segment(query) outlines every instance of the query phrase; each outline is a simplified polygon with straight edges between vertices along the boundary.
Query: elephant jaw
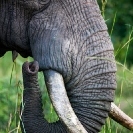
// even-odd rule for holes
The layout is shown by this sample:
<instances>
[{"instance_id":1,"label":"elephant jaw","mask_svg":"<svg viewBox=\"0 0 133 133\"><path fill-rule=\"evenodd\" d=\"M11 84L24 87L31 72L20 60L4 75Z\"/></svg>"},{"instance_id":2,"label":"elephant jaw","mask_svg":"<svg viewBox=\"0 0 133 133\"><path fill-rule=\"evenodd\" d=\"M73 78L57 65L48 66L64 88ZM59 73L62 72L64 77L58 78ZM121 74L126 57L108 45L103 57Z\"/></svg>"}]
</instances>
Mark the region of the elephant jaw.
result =
<instances>
[{"instance_id":1,"label":"elephant jaw","mask_svg":"<svg viewBox=\"0 0 133 133\"><path fill-rule=\"evenodd\" d=\"M55 71L51 70L46 70L48 71L44 71L44 74L46 83L48 90L49 95L52 103L54 107L56 112L60 119L64 124L70 133L87 133L87 132L83 126L78 119L72 108L68 98L67 95L66 89L65 88L63 79L62 75ZM128 116L113 103L111 103L111 111L109 112L109 116L114 120L123 126L131 130L133 129L133 119L132 119Z\"/></svg>"},{"instance_id":2,"label":"elephant jaw","mask_svg":"<svg viewBox=\"0 0 133 133\"><path fill-rule=\"evenodd\" d=\"M87 132L83 126L78 119L73 110L69 101L68 96L67 98L67 93L65 88L62 76L58 72L51 70L46 70L48 71L44 71L44 74L46 82L46 87L47 85L49 95L53 105L57 113L57 114L62 122L63 122L67 129L70 133L87 133Z\"/></svg>"}]
</instances>

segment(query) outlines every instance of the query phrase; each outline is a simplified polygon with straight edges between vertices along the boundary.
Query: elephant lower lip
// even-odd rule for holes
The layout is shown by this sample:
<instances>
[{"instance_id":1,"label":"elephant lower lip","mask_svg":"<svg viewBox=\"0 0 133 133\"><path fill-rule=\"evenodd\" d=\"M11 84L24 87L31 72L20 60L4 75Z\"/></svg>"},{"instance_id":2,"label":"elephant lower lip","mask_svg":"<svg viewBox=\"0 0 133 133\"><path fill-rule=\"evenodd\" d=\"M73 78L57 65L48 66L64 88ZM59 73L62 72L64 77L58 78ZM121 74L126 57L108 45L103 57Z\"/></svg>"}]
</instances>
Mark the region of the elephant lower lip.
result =
<instances>
[{"instance_id":1,"label":"elephant lower lip","mask_svg":"<svg viewBox=\"0 0 133 133\"><path fill-rule=\"evenodd\" d=\"M73 110L70 103L68 98L67 95L63 80L62 76L58 73L56 71L50 70L46 70L48 71L44 71L44 75L45 77L46 83L51 100L56 111L61 121L65 124L67 128L70 133L87 133L87 132L78 119Z\"/></svg>"}]
</instances>

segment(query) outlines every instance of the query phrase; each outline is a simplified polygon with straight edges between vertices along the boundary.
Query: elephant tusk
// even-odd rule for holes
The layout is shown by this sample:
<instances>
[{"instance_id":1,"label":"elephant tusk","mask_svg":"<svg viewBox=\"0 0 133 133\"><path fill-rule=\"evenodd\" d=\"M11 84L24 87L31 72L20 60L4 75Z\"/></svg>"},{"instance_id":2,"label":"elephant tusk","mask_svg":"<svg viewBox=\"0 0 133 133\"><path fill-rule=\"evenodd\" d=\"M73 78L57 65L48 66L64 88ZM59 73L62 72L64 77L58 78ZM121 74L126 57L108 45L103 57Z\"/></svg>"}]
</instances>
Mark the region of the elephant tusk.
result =
<instances>
[{"instance_id":1,"label":"elephant tusk","mask_svg":"<svg viewBox=\"0 0 133 133\"><path fill-rule=\"evenodd\" d=\"M55 71L51 70L46 70L48 71L44 71L44 74L47 88L48 88L49 95L53 105L57 113L57 114L62 122L63 122L67 129L70 133L87 133L87 132L83 126L78 119L73 110L69 101L68 96L67 98L67 93L65 88L63 80L62 75Z\"/></svg>"},{"instance_id":2,"label":"elephant tusk","mask_svg":"<svg viewBox=\"0 0 133 133\"><path fill-rule=\"evenodd\" d=\"M133 130L133 119L131 118L127 115L113 103L111 103L111 110L109 114L110 117L117 122L123 126L130 130Z\"/></svg>"}]
</instances>

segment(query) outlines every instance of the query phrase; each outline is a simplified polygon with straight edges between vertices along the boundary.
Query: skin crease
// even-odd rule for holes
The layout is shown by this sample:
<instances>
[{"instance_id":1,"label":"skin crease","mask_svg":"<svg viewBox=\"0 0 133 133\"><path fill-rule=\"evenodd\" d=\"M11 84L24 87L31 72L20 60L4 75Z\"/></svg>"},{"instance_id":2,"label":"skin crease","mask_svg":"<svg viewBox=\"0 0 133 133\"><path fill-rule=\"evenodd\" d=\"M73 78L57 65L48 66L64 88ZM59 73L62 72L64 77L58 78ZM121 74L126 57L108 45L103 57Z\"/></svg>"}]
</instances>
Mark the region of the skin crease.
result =
<instances>
[{"instance_id":1,"label":"skin crease","mask_svg":"<svg viewBox=\"0 0 133 133\"><path fill-rule=\"evenodd\" d=\"M56 71L62 74L69 99L74 110L79 119L85 128L89 133L95 133L99 132L107 117L110 110L110 104L114 98L114 91L116 87L116 79L115 74L116 70L116 66L114 62L113 46L111 42L108 34L106 25L102 17L98 6L96 0L51 0L50 4L44 10L43 6L35 6L25 6L19 0L13 1L6 1L2 0L0 3L0 45L1 47L0 52L0 56L3 56L6 51L11 51L15 50L19 53L24 57L31 56L39 63L39 67L40 71L51 69ZM28 132L32 131L45 132L50 130L49 127L53 128L56 132L60 133L63 128L60 129L60 131L56 128L63 126L59 122L56 123L57 126L51 125L44 129L46 123L41 119L33 117L26 118L24 114L23 116L26 120L24 121L24 125L27 125L26 131ZM42 123L42 129L40 128L34 130L36 121L38 121L38 123ZM36 104L39 104L40 100L36 100ZM42 114L41 109L40 109L38 114ZM30 121L32 121L34 125L30 125ZM32 110L36 110L34 106Z\"/></svg>"}]
</instances>

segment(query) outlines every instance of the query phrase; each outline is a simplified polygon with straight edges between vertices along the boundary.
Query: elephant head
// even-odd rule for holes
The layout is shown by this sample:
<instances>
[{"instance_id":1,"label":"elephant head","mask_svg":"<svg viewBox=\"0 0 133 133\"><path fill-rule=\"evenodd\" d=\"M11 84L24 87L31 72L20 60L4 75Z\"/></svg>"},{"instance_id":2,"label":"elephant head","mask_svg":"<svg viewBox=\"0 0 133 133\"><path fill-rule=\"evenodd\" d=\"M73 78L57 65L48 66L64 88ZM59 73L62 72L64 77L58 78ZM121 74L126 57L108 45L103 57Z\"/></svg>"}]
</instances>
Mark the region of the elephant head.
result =
<instances>
[{"instance_id":1,"label":"elephant head","mask_svg":"<svg viewBox=\"0 0 133 133\"><path fill-rule=\"evenodd\" d=\"M9 7L8 5L7 7L8 1L1 3L0 1L1 6L0 15L2 15L2 19L0 21L0 43L2 46L3 51L0 50L0 56L2 56L6 50L15 50L25 57L29 55L33 57L39 64L39 70L44 72L44 76L46 77L46 82L49 81L50 76L47 72L51 70L55 71L61 74L63 78L64 85L66 89L69 100L74 111L79 120L85 129L88 133L95 132L93 133L99 132L107 117L110 110L111 103L114 98L114 91L116 87L116 78L115 74L116 70L116 66L113 51L113 46L107 31L107 27L102 17L96 0L51 0L47 7L48 8L43 8L42 3L39 7L31 9L31 3L33 4L42 0L35 1L31 0L20 2L18 1L19 6L11 2ZM34 115L28 116L23 118L24 128L26 132L45 132L49 131L53 133L56 132L61 132L65 133L65 126L59 122L49 125L46 121L42 119L42 113L36 114L38 112L42 112L41 108L37 109L36 110L36 106L32 109L35 111ZM35 105L41 106L37 104L41 101L35 100L34 103ZM3 9L7 9L3 14ZM30 110L30 105L29 108L27 106L27 110ZM27 2L31 2L28 5ZM36 95L33 96L36 99Z\"/></svg>"},{"instance_id":2,"label":"elephant head","mask_svg":"<svg viewBox=\"0 0 133 133\"><path fill-rule=\"evenodd\" d=\"M43 71L46 78L47 74L46 75L45 71L49 70L53 70L60 73L62 75L69 100L74 111L79 120L84 127L87 132L99 132L107 117L110 110L111 103L114 97L114 91L116 87L116 80L115 78L116 66L114 62L113 47L108 34L106 25L100 13L100 11L96 1L94 0L86 0L88 1L80 0L75 1L69 0L52 0L48 8L41 12L40 12L33 16L29 24L28 32L32 54L33 58L38 61L40 70ZM42 113L39 115L32 116L24 121L25 129L28 132L32 131L41 132L67 132L64 127L59 121L53 124L49 124L44 120L42 118ZM36 108L32 109L36 111Z\"/></svg>"}]
</instances>

